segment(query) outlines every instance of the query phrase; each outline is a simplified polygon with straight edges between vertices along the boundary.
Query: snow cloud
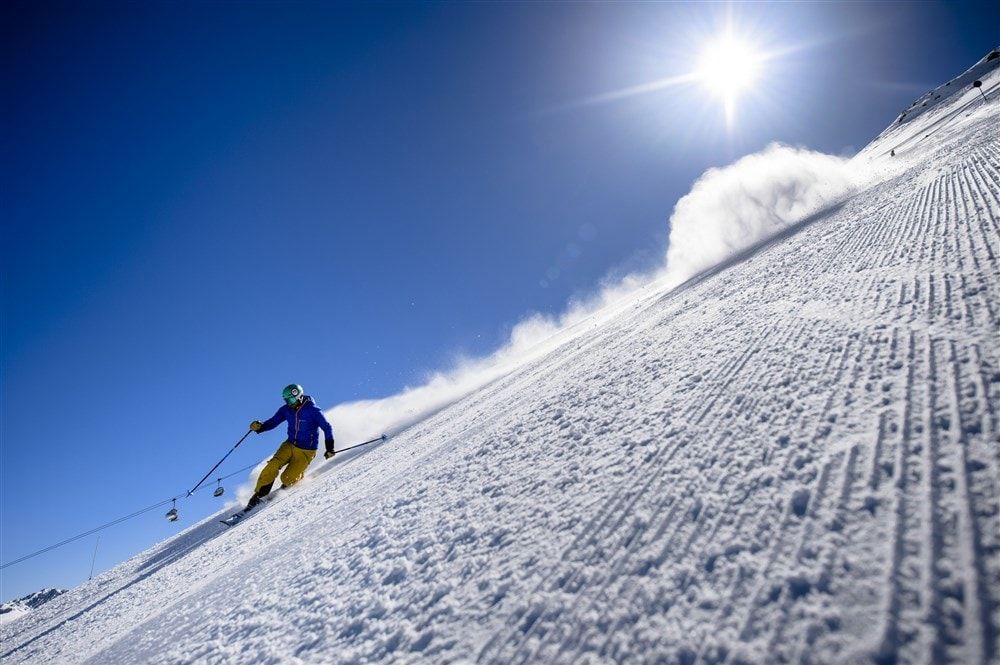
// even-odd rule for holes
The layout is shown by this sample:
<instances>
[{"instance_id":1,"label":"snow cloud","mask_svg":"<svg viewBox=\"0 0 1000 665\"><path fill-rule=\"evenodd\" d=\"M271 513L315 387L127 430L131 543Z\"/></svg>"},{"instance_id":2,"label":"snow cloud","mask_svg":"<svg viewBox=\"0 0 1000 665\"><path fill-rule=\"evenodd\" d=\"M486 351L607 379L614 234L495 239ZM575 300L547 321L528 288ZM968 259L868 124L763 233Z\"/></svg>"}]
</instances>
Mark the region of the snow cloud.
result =
<instances>
[{"instance_id":1,"label":"snow cloud","mask_svg":"<svg viewBox=\"0 0 1000 665\"><path fill-rule=\"evenodd\" d=\"M844 195L850 189L852 178L847 159L773 143L761 152L745 156L728 167L708 169L694 184L690 192L679 200L670 219L670 234L665 269L668 278L676 284L728 258L737 252L771 236Z\"/></svg>"},{"instance_id":2,"label":"snow cloud","mask_svg":"<svg viewBox=\"0 0 1000 665\"><path fill-rule=\"evenodd\" d=\"M670 219L669 244L662 267L649 273L635 274L604 284L591 296L573 301L560 316L531 315L513 327L508 343L485 358L461 358L450 370L434 373L423 384L383 399L357 401L336 406L326 413L336 429L339 445L346 445L386 433L391 435L427 417L615 315L651 289L658 292L675 287L701 271L766 238L843 196L852 185L847 159L777 144L743 158L728 167L708 169L694 184L690 192L678 201Z\"/></svg>"}]
</instances>

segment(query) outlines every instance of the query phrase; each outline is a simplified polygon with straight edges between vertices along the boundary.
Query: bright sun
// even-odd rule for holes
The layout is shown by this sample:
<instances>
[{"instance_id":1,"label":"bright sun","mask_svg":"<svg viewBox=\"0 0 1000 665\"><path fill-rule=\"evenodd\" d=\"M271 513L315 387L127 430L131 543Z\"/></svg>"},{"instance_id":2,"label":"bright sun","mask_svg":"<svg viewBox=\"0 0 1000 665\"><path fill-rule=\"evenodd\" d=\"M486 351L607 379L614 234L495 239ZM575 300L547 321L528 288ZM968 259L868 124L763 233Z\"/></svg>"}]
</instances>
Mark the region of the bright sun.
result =
<instances>
[{"instance_id":1,"label":"bright sun","mask_svg":"<svg viewBox=\"0 0 1000 665\"><path fill-rule=\"evenodd\" d=\"M707 45L703 51L696 74L697 79L710 90L721 97L724 103L727 122L732 124L735 108L735 101L740 92L752 88L760 73L761 56L750 43L733 35L730 30L725 35Z\"/></svg>"}]
</instances>

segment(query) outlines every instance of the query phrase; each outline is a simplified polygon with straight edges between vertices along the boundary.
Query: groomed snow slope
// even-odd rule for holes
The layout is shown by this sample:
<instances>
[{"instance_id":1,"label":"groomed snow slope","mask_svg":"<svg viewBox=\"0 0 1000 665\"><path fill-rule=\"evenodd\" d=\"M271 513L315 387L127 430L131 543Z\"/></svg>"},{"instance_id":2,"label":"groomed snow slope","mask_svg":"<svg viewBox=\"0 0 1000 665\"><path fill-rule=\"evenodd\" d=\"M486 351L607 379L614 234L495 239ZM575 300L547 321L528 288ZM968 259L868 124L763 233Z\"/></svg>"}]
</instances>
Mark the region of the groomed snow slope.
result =
<instances>
[{"instance_id":1,"label":"groomed snow slope","mask_svg":"<svg viewBox=\"0 0 1000 665\"><path fill-rule=\"evenodd\" d=\"M941 131L890 164L897 173L670 293L651 287L627 310L377 447L339 457L267 509L231 531L210 519L2 628L2 662L282 662L669 662L933 662L998 663L1000 657L1000 125L997 101L956 114Z\"/></svg>"}]
</instances>

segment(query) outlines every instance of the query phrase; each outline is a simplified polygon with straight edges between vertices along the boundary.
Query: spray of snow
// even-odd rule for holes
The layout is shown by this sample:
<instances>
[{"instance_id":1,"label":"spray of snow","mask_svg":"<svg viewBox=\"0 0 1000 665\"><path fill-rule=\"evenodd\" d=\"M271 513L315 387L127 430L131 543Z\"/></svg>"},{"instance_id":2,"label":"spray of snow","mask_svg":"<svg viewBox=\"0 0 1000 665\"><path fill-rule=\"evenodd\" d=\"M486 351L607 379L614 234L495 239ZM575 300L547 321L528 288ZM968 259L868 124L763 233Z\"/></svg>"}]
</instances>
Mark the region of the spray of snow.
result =
<instances>
[{"instance_id":1,"label":"spray of snow","mask_svg":"<svg viewBox=\"0 0 1000 665\"><path fill-rule=\"evenodd\" d=\"M337 433L338 445L346 445L387 433L392 435L455 402L565 342L631 304L647 287L670 288L782 229L839 198L850 188L851 178L846 159L775 143L761 152L744 157L728 167L709 169L695 182L690 192L679 200L670 219L671 231L664 264L654 271L604 282L594 294L573 300L560 316L533 314L514 326L506 344L485 358L460 358L451 369L432 374L422 385L407 388L392 397L341 404L326 412ZM249 489L243 488L240 498L249 497Z\"/></svg>"},{"instance_id":2,"label":"spray of snow","mask_svg":"<svg viewBox=\"0 0 1000 665\"><path fill-rule=\"evenodd\" d=\"M433 373L421 386L408 387L398 394L383 399L358 401L339 405L325 413L336 430L338 440L346 444L376 436L384 432L391 435L429 416L533 359L539 358L585 329L585 324L607 314L608 306L621 302L648 282L649 278L630 276L614 284L607 284L595 295L574 300L560 316L549 316L535 313L514 326L506 344L490 355L482 358L459 358L450 370Z\"/></svg>"},{"instance_id":3,"label":"spray of snow","mask_svg":"<svg viewBox=\"0 0 1000 665\"><path fill-rule=\"evenodd\" d=\"M671 230L665 269L667 279L675 285L770 236L836 200L849 190L853 179L847 159L773 143L762 151L742 158L728 167L710 169L697 180L689 193L679 200L670 219Z\"/></svg>"}]
</instances>

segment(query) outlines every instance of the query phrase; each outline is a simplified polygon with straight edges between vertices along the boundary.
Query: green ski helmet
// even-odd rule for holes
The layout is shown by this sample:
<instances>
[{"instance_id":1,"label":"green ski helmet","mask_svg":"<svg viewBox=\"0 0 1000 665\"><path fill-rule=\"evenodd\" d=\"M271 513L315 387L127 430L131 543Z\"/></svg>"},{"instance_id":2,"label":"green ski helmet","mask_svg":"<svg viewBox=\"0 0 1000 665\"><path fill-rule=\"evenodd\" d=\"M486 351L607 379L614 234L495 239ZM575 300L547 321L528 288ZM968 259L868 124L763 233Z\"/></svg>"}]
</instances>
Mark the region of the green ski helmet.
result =
<instances>
[{"instance_id":1,"label":"green ski helmet","mask_svg":"<svg viewBox=\"0 0 1000 665\"><path fill-rule=\"evenodd\" d=\"M283 389L282 394L283 400L290 406L296 406L302 403L305 397L303 387L297 384L290 384Z\"/></svg>"}]
</instances>

